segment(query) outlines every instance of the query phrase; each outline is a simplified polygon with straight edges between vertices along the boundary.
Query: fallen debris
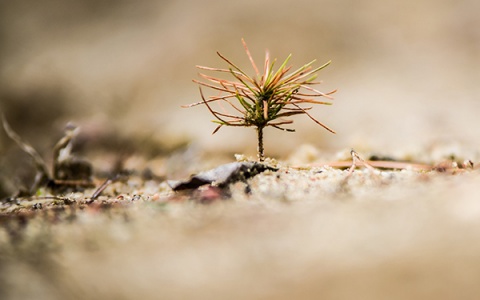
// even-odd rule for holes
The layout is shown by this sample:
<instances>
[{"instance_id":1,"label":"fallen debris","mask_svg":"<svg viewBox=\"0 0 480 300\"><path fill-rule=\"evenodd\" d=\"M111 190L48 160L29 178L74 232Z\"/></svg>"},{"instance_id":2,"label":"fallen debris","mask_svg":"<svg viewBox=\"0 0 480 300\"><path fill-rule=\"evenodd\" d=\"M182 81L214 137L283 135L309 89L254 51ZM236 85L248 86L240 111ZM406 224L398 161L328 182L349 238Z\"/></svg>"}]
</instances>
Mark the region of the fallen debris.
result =
<instances>
[{"instance_id":1,"label":"fallen debris","mask_svg":"<svg viewBox=\"0 0 480 300\"><path fill-rule=\"evenodd\" d=\"M226 188L229 184L240 181L244 181L257 175L258 174L268 170L277 171L278 169L259 163L253 162L234 162L219 166L219 167L191 176L188 180L180 181L171 180L167 181L168 185L175 191L196 189L201 186L209 184L221 188Z\"/></svg>"},{"instance_id":2,"label":"fallen debris","mask_svg":"<svg viewBox=\"0 0 480 300\"><path fill-rule=\"evenodd\" d=\"M59 180L70 181L76 180L91 181L93 170L91 163L87 160L72 153L72 146L74 138L79 134L79 127L72 124L67 124L64 136L58 141L53 150L53 179L59 181Z\"/></svg>"},{"instance_id":3,"label":"fallen debris","mask_svg":"<svg viewBox=\"0 0 480 300\"><path fill-rule=\"evenodd\" d=\"M49 168L39 153L28 143L21 138L10 126L5 117L2 117L3 127L9 138L13 140L22 150L32 158L36 172L35 180L27 194L32 195L41 187L48 187L53 189L57 189L85 187L90 187L94 186L92 179L93 169L91 163L85 159L72 154L72 141L78 135L79 128L70 124L66 126L65 134L55 146L53 150L53 160L52 173L50 173Z\"/></svg>"}]
</instances>

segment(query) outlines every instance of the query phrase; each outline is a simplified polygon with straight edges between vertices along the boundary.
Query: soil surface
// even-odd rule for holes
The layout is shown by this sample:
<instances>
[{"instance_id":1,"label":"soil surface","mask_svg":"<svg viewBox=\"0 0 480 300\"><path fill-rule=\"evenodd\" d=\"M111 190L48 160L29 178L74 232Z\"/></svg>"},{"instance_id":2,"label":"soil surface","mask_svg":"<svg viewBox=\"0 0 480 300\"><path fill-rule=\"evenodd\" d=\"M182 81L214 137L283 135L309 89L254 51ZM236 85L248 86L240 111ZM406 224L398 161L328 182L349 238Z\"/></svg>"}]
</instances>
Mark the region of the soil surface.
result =
<instances>
[{"instance_id":1,"label":"soil surface","mask_svg":"<svg viewBox=\"0 0 480 300\"><path fill-rule=\"evenodd\" d=\"M221 185L214 183L174 192L163 176L146 176L140 172L133 172L111 183L92 201L92 197L104 181L96 178L96 187L56 194L45 188L35 197L8 199L1 204L0 229L0 292L2 299L255 299L421 299L430 298L441 299L468 298L479 293L478 280L480 273L480 207L478 187L480 175L475 165L467 167L447 161L436 162L437 169L431 170L365 168L360 163L355 170L329 167L312 147L306 147L285 161L266 160L271 169ZM162 163L145 161L152 174L162 174L165 167ZM330 160L338 162L342 152ZM246 157L236 156L241 162Z\"/></svg>"}]
</instances>

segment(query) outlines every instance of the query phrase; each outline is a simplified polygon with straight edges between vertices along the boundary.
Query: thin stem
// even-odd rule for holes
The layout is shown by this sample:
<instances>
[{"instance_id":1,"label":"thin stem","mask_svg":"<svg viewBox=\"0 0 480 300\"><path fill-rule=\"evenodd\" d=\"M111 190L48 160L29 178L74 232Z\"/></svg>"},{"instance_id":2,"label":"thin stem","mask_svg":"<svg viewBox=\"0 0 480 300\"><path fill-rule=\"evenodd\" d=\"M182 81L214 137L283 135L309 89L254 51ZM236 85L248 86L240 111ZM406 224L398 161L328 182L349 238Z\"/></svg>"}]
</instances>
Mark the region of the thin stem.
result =
<instances>
[{"instance_id":1,"label":"thin stem","mask_svg":"<svg viewBox=\"0 0 480 300\"><path fill-rule=\"evenodd\" d=\"M263 162L265 158L264 155L263 135L263 131L264 127L263 126L259 126L258 128L257 126L258 142L258 146L257 150L258 160L261 162Z\"/></svg>"}]
</instances>

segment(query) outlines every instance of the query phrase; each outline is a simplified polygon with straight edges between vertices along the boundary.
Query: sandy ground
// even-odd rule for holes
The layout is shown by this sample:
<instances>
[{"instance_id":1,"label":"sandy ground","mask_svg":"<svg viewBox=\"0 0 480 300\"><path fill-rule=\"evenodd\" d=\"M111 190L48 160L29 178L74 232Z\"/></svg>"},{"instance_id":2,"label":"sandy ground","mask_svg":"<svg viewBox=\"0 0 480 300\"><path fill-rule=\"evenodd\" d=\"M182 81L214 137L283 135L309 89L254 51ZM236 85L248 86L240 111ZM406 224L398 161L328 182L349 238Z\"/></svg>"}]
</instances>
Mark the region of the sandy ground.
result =
<instances>
[{"instance_id":1,"label":"sandy ground","mask_svg":"<svg viewBox=\"0 0 480 300\"><path fill-rule=\"evenodd\" d=\"M237 182L231 186L231 197L221 200L204 189L202 193L174 193L165 182L149 181L133 176L127 181L113 184L91 205L82 204L93 190L65 195L76 203L68 205L50 200L22 201L17 205L4 204L0 237L0 267L2 299L84 299L88 298L119 299L290 299L474 299L480 292L478 285L480 263L478 181L480 177L478 170L457 170L448 172L384 171L359 168L350 175L348 171L304 164L302 168L293 167L284 161L278 171L267 171L245 182ZM207 204L199 200L214 200Z\"/></svg>"}]
</instances>

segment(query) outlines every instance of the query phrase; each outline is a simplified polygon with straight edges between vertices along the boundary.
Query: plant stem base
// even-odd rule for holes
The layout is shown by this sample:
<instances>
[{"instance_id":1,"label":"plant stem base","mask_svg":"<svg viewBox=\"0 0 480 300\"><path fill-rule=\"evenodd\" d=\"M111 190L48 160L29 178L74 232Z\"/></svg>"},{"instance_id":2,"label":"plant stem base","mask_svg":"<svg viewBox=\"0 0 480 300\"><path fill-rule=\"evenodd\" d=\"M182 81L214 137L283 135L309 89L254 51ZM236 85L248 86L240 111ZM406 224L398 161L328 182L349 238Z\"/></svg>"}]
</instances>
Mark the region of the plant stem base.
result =
<instances>
[{"instance_id":1,"label":"plant stem base","mask_svg":"<svg viewBox=\"0 0 480 300\"><path fill-rule=\"evenodd\" d=\"M258 143L257 151L258 159L261 162L263 162L265 158L264 155L263 135L263 127L257 127Z\"/></svg>"}]
</instances>

